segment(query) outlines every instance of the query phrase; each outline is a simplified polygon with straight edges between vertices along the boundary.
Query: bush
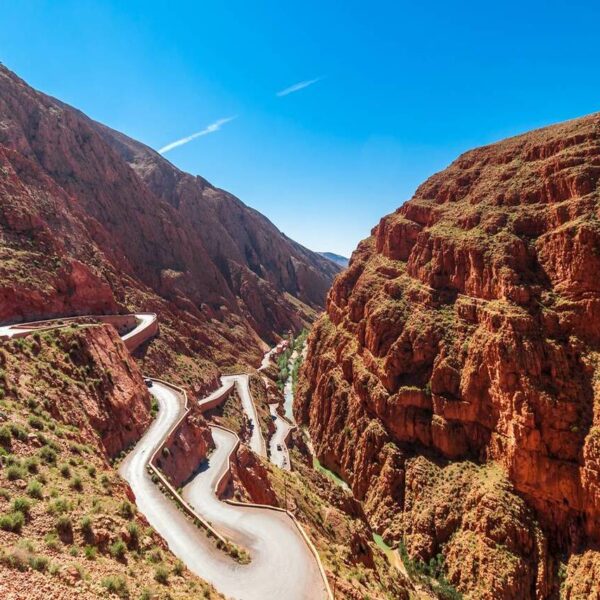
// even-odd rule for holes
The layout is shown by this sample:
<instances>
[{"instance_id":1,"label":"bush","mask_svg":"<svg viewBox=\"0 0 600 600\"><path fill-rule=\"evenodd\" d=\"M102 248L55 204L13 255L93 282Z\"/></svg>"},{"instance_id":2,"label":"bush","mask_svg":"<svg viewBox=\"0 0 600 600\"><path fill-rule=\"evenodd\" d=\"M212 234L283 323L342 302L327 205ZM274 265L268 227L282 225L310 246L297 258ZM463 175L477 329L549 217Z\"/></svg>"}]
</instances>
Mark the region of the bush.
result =
<instances>
[{"instance_id":1,"label":"bush","mask_svg":"<svg viewBox=\"0 0 600 600\"><path fill-rule=\"evenodd\" d=\"M59 515L69 511L69 503L63 497L59 497L52 501L49 505L47 510L51 514Z\"/></svg>"},{"instance_id":2,"label":"bush","mask_svg":"<svg viewBox=\"0 0 600 600\"><path fill-rule=\"evenodd\" d=\"M31 507L31 503L30 500L24 497L19 497L14 500L12 507L13 512L21 512L25 516L29 515Z\"/></svg>"},{"instance_id":3,"label":"bush","mask_svg":"<svg viewBox=\"0 0 600 600\"><path fill-rule=\"evenodd\" d=\"M140 534L138 525L134 522L132 522L127 525L127 530L129 535L130 541L129 543L132 548L138 547Z\"/></svg>"},{"instance_id":4,"label":"bush","mask_svg":"<svg viewBox=\"0 0 600 600\"><path fill-rule=\"evenodd\" d=\"M37 474L39 470L39 461L34 457L28 457L24 462L24 467L26 468L28 472L33 474Z\"/></svg>"},{"instance_id":5,"label":"bush","mask_svg":"<svg viewBox=\"0 0 600 600\"><path fill-rule=\"evenodd\" d=\"M83 483L81 477L77 475L75 475L71 480L69 484L72 489L79 492L83 490Z\"/></svg>"},{"instance_id":6,"label":"bush","mask_svg":"<svg viewBox=\"0 0 600 600\"><path fill-rule=\"evenodd\" d=\"M17 548L12 551L8 554L0 554L1 562L7 566L11 568L16 569L20 571L26 571L28 567L28 558L27 554L24 550Z\"/></svg>"},{"instance_id":7,"label":"bush","mask_svg":"<svg viewBox=\"0 0 600 600\"><path fill-rule=\"evenodd\" d=\"M95 560L97 555L97 551L95 547L88 545L86 545L84 549L84 554L86 559L89 560Z\"/></svg>"},{"instance_id":8,"label":"bush","mask_svg":"<svg viewBox=\"0 0 600 600\"><path fill-rule=\"evenodd\" d=\"M93 526L92 519L88 515L84 515L81 520L80 525L82 534L86 537L91 537L93 534Z\"/></svg>"},{"instance_id":9,"label":"bush","mask_svg":"<svg viewBox=\"0 0 600 600\"><path fill-rule=\"evenodd\" d=\"M25 517L22 512L14 512L0 516L0 529L1 529L15 533L20 533L24 524Z\"/></svg>"},{"instance_id":10,"label":"bush","mask_svg":"<svg viewBox=\"0 0 600 600\"><path fill-rule=\"evenodd\" d=\"M28 418L28 424L33 428L41 432L44 428L44 424L43 420L39 417L34 415L30 415Z\"/></svg>"},{"instance_id":11,"label":"bush","mask_svg":"<svg viewBox=\"0 0 600 600\"><path fill-rule=\"evenodd\" d=\"M26 491L29 496L36 499L43 499L43 489L41 483L36 480L32 480L28 485Z\"/></svg>"},{"instance_id":12,"label":"bush","mask_svg":"<svg viewBox=\"0 0 600 600\"><path fill-rule=\"evenodd\" d=\"M4 426L0 427L0 445L6 447L10 447L10 446L12 439L12 435L10 430L7 426Z\"/></svg>"},{"instance_id":13,"label":"bush","mask_svg":"<svg viewBox=\"0 0 600 600\"><path fill-rule=\"evenodd\" d=\"M139 599L137 600L153 600L157 597L156 593L152 590L147 588L144 588L140 594Z\"/></svg>"},{"instance_id":14,"label":"bush","mask_svg":"<svg viewBox=\"0 0 600 600\"><path fill-rule=\"evenodd\" d=\"M48 464L56 464L57 456L57 452L48 445L44 445L39 452L39 455L42 461Z\"/></svg>"},{"instance_id":15,"label":"bush","mask_svg":"<svg viewBox=\"0 0 600 600\"><path fill-rule=\"evenodd\" d=\"M128 595L128 588L125 579L121 576L111 576L104 578L101 582L102 586L106 588L109 593L113 593L122 598L126 598Z\"/></svg>"},{"instance_id":16,"label":"bush","mask_svg":"<svg viewBox=\"0 0 600 600\"><path fill-rule=\"evenodd\" d=\"M109 550L111 555L118 560L122 560L125 556L127 549L125 543L121 540L117 540L110 546Z\"/></svg>"},{"instance_id":17,"label":"bush","mask_svg":"<svg viewBox=\"0 0 600 600\"><path fill-rule=\"evenodd\" d=\"M59 469L60 473L63 477L68 478L71 476L71 471L69 465L65 463L63 463L60 467Z\"/></svg>"},{"instance_id":18,"label":"bush","mask_svg":"<svg viewBox=\"0 0 600 600\"><path fill-rule=\"evenodd\" d=\"M175 563L173 570L174 573L178 576L182 576L185 570L185 566L183 562L182 561L178 559Z\"/></svg>"},{"instance_id":19,"label":"bush","mask_svg":"<svg viewBox=\"0 0 600 600\"><path fill-rule=\"evenodd\" d=\"M9 500L11 496L11 494L9 490L5 488L0 488L0 497L6 500Z\"/></svg>"},{"instance_id":20,"label":"bush","mask_svg":"<svg viewBox=\"0 0 600 600\"><path fill-rule=\"evenodd\" d=\"M87 467L87 471L88 473L91 478L95 478L96 476L96 468L94 465L90 465Z\"/></svg>"},{"instance_id":21,"label":"bush","mask_svg":"<svg viewBox=\"0 0 600 600\"><path fill-rule=\"evenodd\" d=\"M23 442L27 441L27 431L21 426L15 423L11 423L9 427L10 427L12 437L18 440Z\"/></svg>"},{"instance_id":22,"label":"bush","mask_svg":"<svg viewBox=\"0 0 600 600\"><path fill-rule=\"evenodd\" d=\"M60 515L56 521L55 526L56 530L62 535L68 535L72 533L72 523L70 518L66 515Z\"/></svg>"},{"instance_id":23,"label":"bush","mask_svg":"<svg viewBox=\"0 0 600 600\"><path fill-rule=\"evenodd\" d=\"M25 480L26 474L22 467L16 465L12 465L8 467L6 473L8 481L15 481L19 479Z\"/></svg>"},{"instance_id":24,"label":"bush","mask_svg":"<svg viewBox=\"0 0 600 600\"><path fill-rule=\"evenodd\" d=\"M119 514L124 518L129 519L133 518L135 512L135 508L131 503L127 501L123 501L119 508Z\"/></svg>"},{"instance_id":25,"label":"bush","mask_svg":"<svg viewBox=\"0 0 600 600\"><path fill-rule=\"evenodd\" d=\"M150 553L149 552L148 560L153 563L159 563L162 559L162 555L159 549L155 547L155 549L154 547Z\"/></svg>"},{"instance_id":26,"label":"bush","mask_svg":"<svg viewBox=\"0 0 600 600\"><path fill-rule=\"evenodd\" d=\"M32 569L42 572L46 571L49 563L48 557L32 555L29 559L29 564Z\"/></svg>"},{"instance_id":27,"label":"bush","mask_svg":"<svg viewBox=\"0 0 600 600\"><path fill-rule=\"evenodd\" d=\"M154 579L158 582L164 585L168 585L168 570L164 565L160 565L156 567L154 575Z\"/></svg>"},{"instance_id":28,"label":"bush","mask_svg":"<svg viewBox=\"0 0 600 600\"><path fill-rule=\"evenodd\" d=\"M55 550L59 548L59 541L57 536L55 532L50 532L45 535L44 540L49 549L55 549Z\"/></svg>"}]
</instances>

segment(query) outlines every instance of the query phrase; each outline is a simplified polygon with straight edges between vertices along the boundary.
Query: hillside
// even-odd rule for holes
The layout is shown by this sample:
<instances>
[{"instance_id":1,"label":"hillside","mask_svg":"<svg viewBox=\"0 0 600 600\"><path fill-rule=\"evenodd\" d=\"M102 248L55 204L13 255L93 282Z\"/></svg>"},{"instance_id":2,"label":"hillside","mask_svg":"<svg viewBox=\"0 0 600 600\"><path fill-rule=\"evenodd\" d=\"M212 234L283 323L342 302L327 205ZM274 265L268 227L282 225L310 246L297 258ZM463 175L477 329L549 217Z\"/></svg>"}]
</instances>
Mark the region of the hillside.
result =
<instances>
[{"instance_id":1,"label":"hillside","mask_svg":"<svg viewBox=\"0 0 600 600\"><path fill-rule=\"evenodd\" d=\"M295 410L298 421L308 425L318 458L350 484L372 522L390 543L402 544L412 557L427 561L441 555L448 579L469 598L554 598L597 598L600 575L600 458L599 364L600 338L600 187L600 115L595 114L470 151L420 186L412 199L384 218L354 253L350 266L336 280L328 296L327 311L311 332Z\"/></svg>"},{"instance_id":2,"label":"hillside","mask_svg":"<svg viewBox=\"0 0 600 600\"><path fill-rule=\"evenodd\" d=\"M145 369L173 373L179 380L213 384L217 371L216 364L258 363L263 342L274 342L285 330L302 328L323 305L325 293L338 269L331 262L288 239L265 218L228 193L213 187L206 180L183 173L153 150L95 122L73 108L34 90L8 70L0 65L0 250L1 256L0 321L7 322L78 313L104 313L117 311L152 310L160 314L161 336L144 358Z\"/></svg>"}]
</instances>

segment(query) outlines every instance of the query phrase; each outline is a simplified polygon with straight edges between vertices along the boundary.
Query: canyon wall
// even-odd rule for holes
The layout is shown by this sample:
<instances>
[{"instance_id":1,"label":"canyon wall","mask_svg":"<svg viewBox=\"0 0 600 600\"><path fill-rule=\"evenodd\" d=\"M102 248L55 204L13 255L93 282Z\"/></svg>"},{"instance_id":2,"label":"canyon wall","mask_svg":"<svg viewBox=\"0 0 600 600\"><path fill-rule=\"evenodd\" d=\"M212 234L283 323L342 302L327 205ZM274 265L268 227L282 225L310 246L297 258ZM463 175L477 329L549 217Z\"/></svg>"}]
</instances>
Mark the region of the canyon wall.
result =
<instances>
[{"instance_id":1,"label":"canyon wall","mask_svg":"<svg viewBox=\"0 0 600 600\"><path fill-rule=\"evenodd\" d=\"M303 328L323 306L327 289L339 269L334 263L290 240L267 219L230 194L211 185L202 178L183 173L155 151L86 117L81 112L37 91L0 64L0 322L14 322L77 314L153 311L159 314L161 337L144 352L144 368L161 375L170 374L183 384L195 379L199 392L215 383L218 365L258 364L265 342L276 342L283 331Z\"/></svg>"},{"instance_id":2,"label":"canyon wall","mask_svg":"<svg viewBox=\"0 0 600 600\"><path fill-rule=\"evenodd\" d=\"M411 555L426 559L443 552L451 580L472 597L546 598L557 592L564 574L558 563L600 542L600 413L598 407L598 351L600 347L600 191L600 115L593 115L470 151L420 186L412 199L381 221L353 254L349 268L337 277L328 297L327 310L310 335L307 358L301 373L296 414L298 421L308 425L319 459L349 482L355 495L364 502L372 523L391 539L404 541ZM581 583L582 561L578 559L579 578L567 569L567 592Z\"/></svg>"}]
</instances>

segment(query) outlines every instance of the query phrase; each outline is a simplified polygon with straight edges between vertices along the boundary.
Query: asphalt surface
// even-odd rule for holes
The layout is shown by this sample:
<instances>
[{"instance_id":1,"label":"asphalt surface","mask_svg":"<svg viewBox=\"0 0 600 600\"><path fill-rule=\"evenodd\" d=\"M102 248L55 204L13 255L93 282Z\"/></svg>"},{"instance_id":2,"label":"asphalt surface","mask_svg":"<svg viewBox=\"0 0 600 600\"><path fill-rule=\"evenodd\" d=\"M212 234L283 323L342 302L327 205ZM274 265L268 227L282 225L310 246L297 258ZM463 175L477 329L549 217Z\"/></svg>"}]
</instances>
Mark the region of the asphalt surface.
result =
<instances>
[{"instance_id":1,"label":"asphalt surface","mask_svg":"<svg viewBox=\"0 0 600 600\"><path fill-rule=\"evenodd\" d=\"M262 457L267 457L266 445L259 423L258 414L250 393L249 384L249 376L245 374L220 377L223 385L234 383L242 404L243 409L251 424L251 438L249 444L250 448L258 455Z\"/></svg>"},{"instance_id":2,"label":"asphalt surface","mask_svg":"<svg viewBox=\"0 0 600 600\"><path fill-rule=\"evenodd\" d=\"M212 427L212 433L216 448L209 458L207 468L199 473L192 481L183 488L183 497L192 506L223 535L247 549L252 559L249 565L239 566L235 577L215 586L227 596L252 600L282 599L291 600L317 600L328 596L315 558L309 550L292 520L286 513L256 507L232 505L219 500L214 493L214 486L228 467L229 457L236 444L236 437L229 432Z\"/></svg>"},{"instance_id":3,"label":"asphalt surface","mask_svg":"<svg viewBox=\"0 0 600 600\"><path fill-rule=\"evenodd\" d=\"M211 583L222 593L231 598L242 600L288 599L293 600L327 598L327 593L315 558L306 545L291 518L283 512L246 506L235 506L219 500L214 492L214 486L229 465L229 457L237 441L234 435L215 427L210 428L217 447L197 474L183 490L183 497L221 534L247 549L251 557L250 564L241 565L217 548L159 489L152 481L146 467L152 455L185 411L179 396L166 386L155 381L150 390L159 403L159 411L156 419L139 442L122 463L118 473L129 483L135 495L137 507L147 520L166 541L171 551L183 561L190 570Z\"/></svg>"}]
</instances>

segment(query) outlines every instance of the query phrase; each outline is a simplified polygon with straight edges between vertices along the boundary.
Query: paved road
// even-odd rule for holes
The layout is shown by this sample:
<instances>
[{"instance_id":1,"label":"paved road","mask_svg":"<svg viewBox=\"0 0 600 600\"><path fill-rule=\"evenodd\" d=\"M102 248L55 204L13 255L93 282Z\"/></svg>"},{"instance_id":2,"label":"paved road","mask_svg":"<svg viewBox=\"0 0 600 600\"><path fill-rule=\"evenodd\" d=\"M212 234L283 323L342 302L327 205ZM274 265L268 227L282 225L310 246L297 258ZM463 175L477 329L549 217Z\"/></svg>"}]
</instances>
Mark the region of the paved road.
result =
<instances>
[{"instance_id":1,"label":"paved road","mask_svg":"<svg viewBox=\"0 0 600 600\"><path fill-rule=\"evenodd\" d=\"M155 420L138 443L121 464L118 472L129 484L134 492L138 509L159 534L165 539L171 551L183 561L190 570L210 582L223 591L224 585L236 580L239 566L228 556L217 549L213 542L208 539L205 532L194 525L160 489L152 481L146 468L153 453L161 444L173 426L186 411L179 396L166 386L155 382L150 390L159 403L159 411Z\"/></svg>"},{"instance_id":2,"label":"paved road","mask_svg":"<svg viewBox=\"0 0 600 600\"><path fill-rule=\"evenodd\" d=\"M206 536L205 532L194 525L152 481L146 468L153 454L185 412L182 398L167 386L155 381L150 390L159 403L158 415L144 435L121 464L119 472L132 488L138 509L167 543L171 551L183 561L190 570L211 583L222 593L239 600L265 600L269 599L316 600L329 597L316 560L290 517L284 513L263 508L231 505L219 500L214 493L214 485L229 466L229 456L238 441L234 435L215 427L211 428L216 447L205 466L184 489L184 496L202 517L209 521L222 534L249 550L252 560L248 565L241 565L217 548ZM202 401L207 402L223 392L223 387L236 385L244 410L254 425L251 446L256 453L266 456L265 442L258 424L258 416L250 394L247 375L222 377L223 386ZM136 314L137 326L123 337L125 341L156 322L156 315ZM20 332L30 332L40 328L40 323L0 327L0 336L11 337Z\"/></svg>"},{"instance_id":3,"label":"paved road","mask_svg":"<svg viewBox=\"0 0 600 600\"><path fill-rule=\"evenodd\" d=\"M269 406L271 414L274 418L274 422L276 429L269 443L270 455L270 459L272 463L281 468L287 470L291 470L291 466L288 449L285 441L289 431L295 427L289 423L277 413L277 404L272 404Z\"/></svg>"},{"instance_id":4,"label":"paved road","mask_svg":"<svg viewBox=\"0 0 600 600\"><path fill-rule=\"evenodd\" d=\"M219 500L214 493L214 485L229 466L229 456L237 441L234 435L215 427L211 428L216 447L203 470L184 488L183 497L222 534L248 549L252 559L248 565L241 565L219 550L153 483L146 467L152 455L185 411L180 397L165 385L155 382L150 390L159 403L159 411L156 419L139 442L122 463L119 472L129 483L135 495L138 509L165 540L171 551L183 561L190 570L211 583L226 596L241 600L259 600L274 599L307 600L328 598L315 558L307 547L293 522L285 513L259 508L230 505Z\"/></svg>"},{"instance_id":5,"label":"paved road","mask_svg":"<svg viewBox=\"0 0 600 600\"><path fill-rule=\"evenodd\" d=\"M222 385L235 384L243 409L247 416L251 424L252 431L249 445L252 450L260 456L265 457L267 456L266 444L260 426L257 411L250 393L249 384L249 377L247 374L239 375L223 376L221 379Z\"/></svg>"},{"instance_id":6,"label":"paved road","mask_svg":"<svg viewBox=\"0 0 600 600\"><path fill-rule=\"evenodd\" d=\"M183 497L207 520L221 533L236 543L247 548L252 558L251 564L239 566L235 577L215 586L226 595L251 600L317 600L328 596L315 558L308 549L291 518L284 513L256 507L231 505L219 500L214 493L214 486L228 467L229 457L237 442L236 437L227 431L213 427L212 433L216 448L209 458L207 469L199 473L183 490Z\"/></svg>"},{"instance_id":7,"label":"paved road","mask_svg":"<svg viewBox=\"0 0 600 600\"><path fill-rule=\"evenodd\" d=\"M112 317L108 315L97 315L95 316L87 316L59 318L51 320L46 320L2 326L0 326L0 339L26 335L36 331L42 331L50 329L62 328L69 325L69 322L79 318L94 318L101 322L108 320ZM157 320L157 315L154 313L138 313L134 315L136 322L136 326L129 332L121 337L125 343L142 331L151 327ZM55 323L59 320L63 322L60 325ZM145 340L140 340L137 345Z\"/></svg>"}]
</instances>

